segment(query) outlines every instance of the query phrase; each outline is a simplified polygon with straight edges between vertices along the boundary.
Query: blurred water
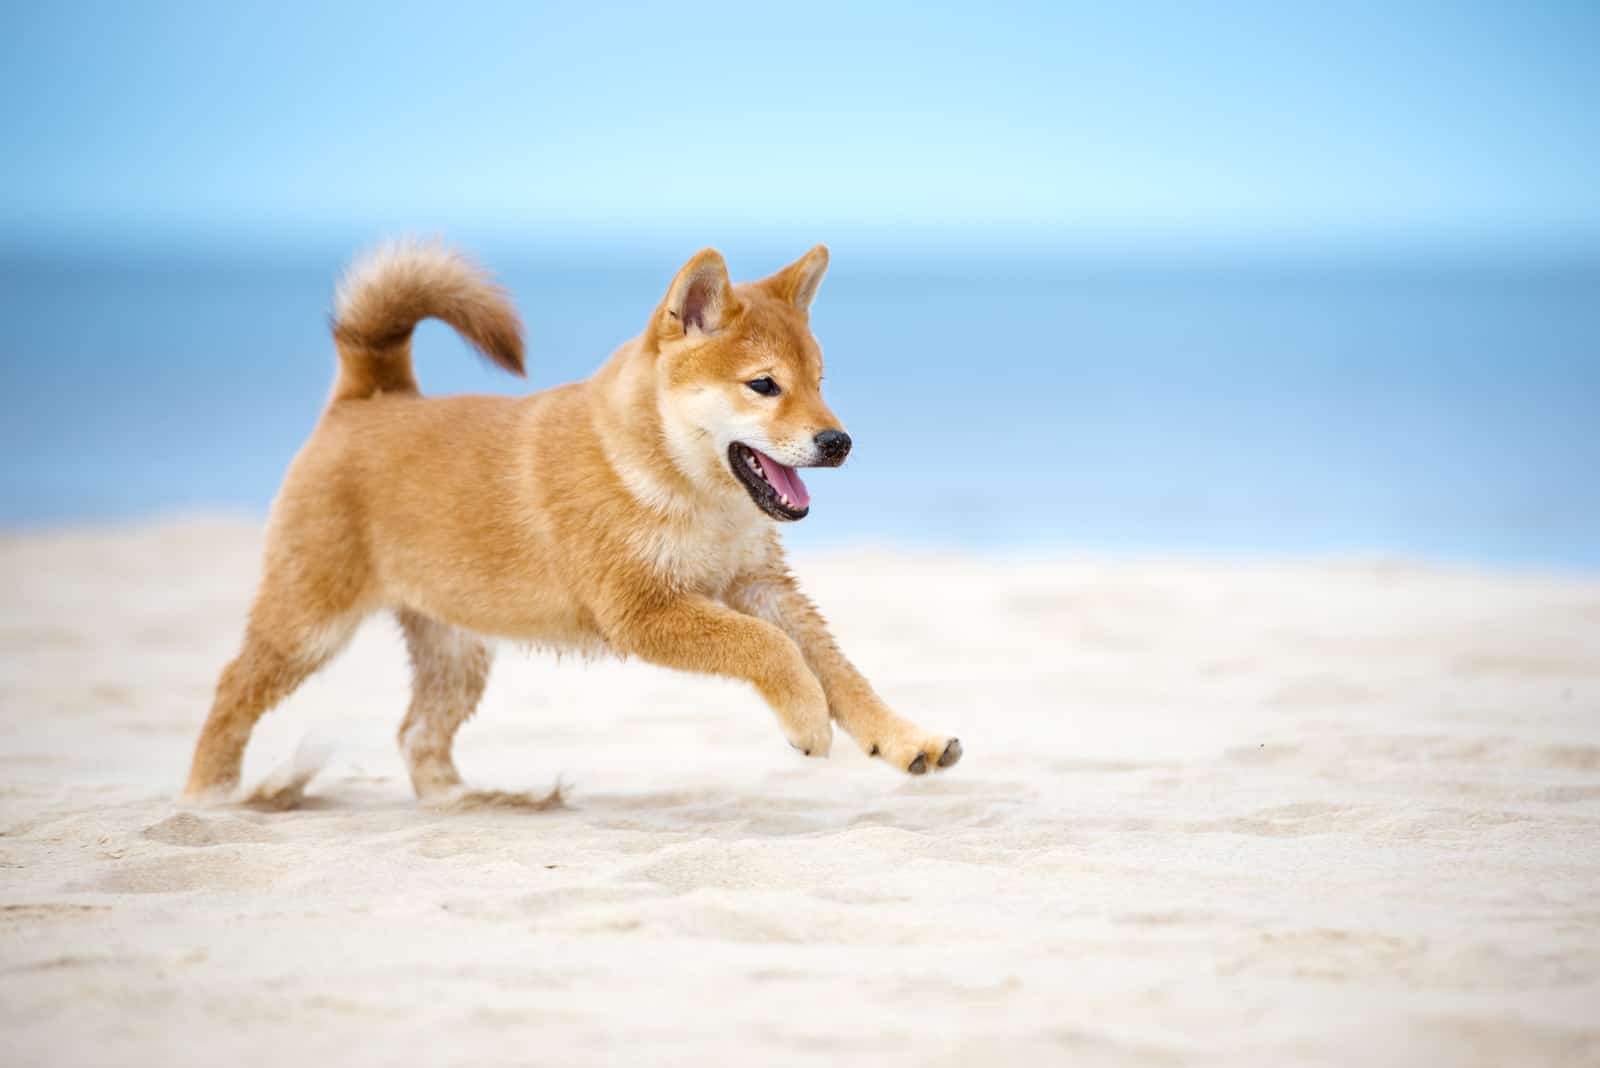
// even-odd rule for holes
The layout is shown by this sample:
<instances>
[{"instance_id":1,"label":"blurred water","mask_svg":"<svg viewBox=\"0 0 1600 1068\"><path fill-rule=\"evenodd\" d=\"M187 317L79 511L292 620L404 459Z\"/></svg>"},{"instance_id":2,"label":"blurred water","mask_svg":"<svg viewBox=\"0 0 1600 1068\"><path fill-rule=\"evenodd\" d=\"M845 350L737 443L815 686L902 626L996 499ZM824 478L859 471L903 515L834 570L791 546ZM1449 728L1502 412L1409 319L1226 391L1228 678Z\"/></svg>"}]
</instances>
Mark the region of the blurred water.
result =
<instances>
[{"instance_id":1,"label":"blurred water","mask_svg":"<svg viewBox=\"0 0 1600 1068\"><path fill-rule=\"evenodd\" d=\"M827 394L858 443L847 467L813 474L814 512L789 538L800 546L875 541L1000 549L1044 546L1235 553L1380 552L1488 562L1589 568L1600 564L1600 273L1593 264L1463 263L1299 264L1006 261L943 256L923 262L849 258L838 251L813 317L828 360ZM153 262L13 257L0 266L0 391L4 397L0 521L9 526L141 516L181 509L264 510L286 463L315 420L332 374L325 318L339 257L309 255L265 262L201 256ZM492 258L530 324L532 387L580 378L642 325L676 266L671 258L607 263L550 257L538 263ZM524 385L486 370L438 323L418 332L418 369L425 390L517 392Z\"/></svg>"}]
</instances>

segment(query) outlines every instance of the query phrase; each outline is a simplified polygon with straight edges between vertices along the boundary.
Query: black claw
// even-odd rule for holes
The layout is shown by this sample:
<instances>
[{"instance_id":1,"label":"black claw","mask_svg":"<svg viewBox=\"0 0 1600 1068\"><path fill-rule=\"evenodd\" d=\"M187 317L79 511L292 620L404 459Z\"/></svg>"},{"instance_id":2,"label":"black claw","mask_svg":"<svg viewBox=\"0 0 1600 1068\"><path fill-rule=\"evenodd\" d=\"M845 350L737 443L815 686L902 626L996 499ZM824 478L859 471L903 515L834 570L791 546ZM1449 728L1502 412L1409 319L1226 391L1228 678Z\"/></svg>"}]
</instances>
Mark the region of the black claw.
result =
<instances>
[{"instance_id":1,"label":"black claw","mask_svg":"<svg viewBox=\"0 0 1600 1068\"><path fill-rule=\"evenodd\" d=\"M926 755L919 753L907 768L908 772L913 775L923 775L927 770L927 762Z\"/></svg>"},{"instance_id":2,"label":"black claw","mask_svg":"<svg viewBox=\"0 0 1600 1068\"><path fill-rule=\"evenodd\" d=\"M874 742L868 755L875 757L880 755L880 747Z\"/></svg>"},{"instance_id":3,"label":"black claw","mask_svg":"<svg viewBox=\"0 0 1600 1068\"><path fill-rule=\"evenodd\" d=\"M959 740L953 738L948 743L937 762L937 766L941 768L948 767L958 762L964 753Z\"/></svg>"}]
</instances>

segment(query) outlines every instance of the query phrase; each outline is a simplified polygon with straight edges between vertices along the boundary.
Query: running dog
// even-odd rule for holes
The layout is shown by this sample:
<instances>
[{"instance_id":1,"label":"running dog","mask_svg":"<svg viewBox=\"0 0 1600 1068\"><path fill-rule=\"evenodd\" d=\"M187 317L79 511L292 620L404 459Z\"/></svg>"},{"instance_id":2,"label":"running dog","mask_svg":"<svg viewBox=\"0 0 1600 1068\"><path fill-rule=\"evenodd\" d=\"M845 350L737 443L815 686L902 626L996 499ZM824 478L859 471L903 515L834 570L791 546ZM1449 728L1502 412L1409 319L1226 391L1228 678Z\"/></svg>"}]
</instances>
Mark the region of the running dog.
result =
<instances>
[{"instance_id":1,"label":"running dog","mask_svg":"<svg viewBox=\"0 0 1600 1068\"><path fill-rule=\"evenodd\" d=\"M418 797L448 797L463 790L452 756L453 736L482 698L491 663L491 638L616 655L745 681L771 706L790 745L811 757L829 754L834 720L869 753L914 776L955 764L963 752L958 739L923 729L893 713L841 651L788 569L776 525L805 518L810 498L796 468L842 464L852 442L821 396L822 358L807 315L829 260L824 245L762 281L733 285L721 254L705 249L681 267L641 335L619 347L590 379L518 398L491 396L422 397L413 373L410 341L415 324L430 317L445 321L495 366L523 375L522 325L506 294L482 270L443 246L400 243L382 247L350 268L337 291L333 329L339 363L328 406L289 469L269 516L261 578L239 654L224 669L194 753L186 797L225 796L237 786L245 748L257 719L342 650L362 619L380 610L395 613L410 653L414 692L398 740Z\"/></svg>"}]
</instances>

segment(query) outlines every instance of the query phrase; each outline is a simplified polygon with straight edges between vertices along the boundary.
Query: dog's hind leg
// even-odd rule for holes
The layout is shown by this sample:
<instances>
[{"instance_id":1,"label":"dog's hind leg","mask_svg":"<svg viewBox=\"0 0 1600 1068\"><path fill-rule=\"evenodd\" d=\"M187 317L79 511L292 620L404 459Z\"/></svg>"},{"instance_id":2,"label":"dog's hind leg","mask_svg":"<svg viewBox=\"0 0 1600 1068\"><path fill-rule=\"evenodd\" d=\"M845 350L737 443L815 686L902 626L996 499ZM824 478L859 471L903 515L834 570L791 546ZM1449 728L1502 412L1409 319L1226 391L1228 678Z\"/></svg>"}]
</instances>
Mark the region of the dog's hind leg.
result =
<instances>
[{"instance_id":1,"label":"dog's hind leg","mask_svg":"<svg viewBox=\"0 0 1600 1068\"><path fill-rule=\"evenodd\" d=\"M244 751L257 720L296 689L308 676L330 661L347 643L364 614L359 605L367 576L362 560L301 541L288 541L281 531L299 529L283 519L269 527L268 548L261 582L252 605L241 651L221 672L211 711L197 742L184 795L190 798L224 795L238 784Z\"/></svg>"},{"instance_id":2,"label":"dog's hind leg","mask_svg":"<svg viewBox=\"0 0 1600 1068\"><path fill-rule=\"evenodd\" d=\"M399 732L399 742L417 797L425 799L447 795L462 785L451 755L453 739L459 727L474 713L485 689L493 656L489 644L474 635L406 608L395 613L403 630L412 665L414 695Z\"/></svg>"},{"instance_id":3,"label":"dog's hind leg","mask_svg":"<svg viewBox=\"0 0 1600 1068\"><path fill-rule=\"evenodd\" d=\"M218 681L213 706L197 742L184 795L192 799L225 794L238 785L244 751L257 720L343 649L360 618L353 614L291 626L273 625L264 618L272 610L264 608L260 595L240 653L224 669Z\"/></svg>"}]
</instances>

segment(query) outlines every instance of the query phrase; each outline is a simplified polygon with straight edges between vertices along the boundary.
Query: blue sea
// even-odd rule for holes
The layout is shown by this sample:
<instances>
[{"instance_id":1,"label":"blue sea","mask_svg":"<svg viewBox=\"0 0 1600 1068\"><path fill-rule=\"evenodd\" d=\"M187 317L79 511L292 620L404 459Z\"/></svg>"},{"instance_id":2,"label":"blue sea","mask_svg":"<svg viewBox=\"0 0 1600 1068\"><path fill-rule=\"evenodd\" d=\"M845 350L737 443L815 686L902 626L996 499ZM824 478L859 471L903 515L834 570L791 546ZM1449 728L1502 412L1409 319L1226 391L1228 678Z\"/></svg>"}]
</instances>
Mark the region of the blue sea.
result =
<instances>
[{"instance_id":1,"label":"blue sea","mask_svg":"<svg viewBox=\"0 0 1600 1068\"><path fill-rule=\"evenodd\" d=\"M953 254L850 256L838 247L812 319L827 358L826 394L857 442L847 466L807 476L816 503L789 541L810 547L873 543L1031 552L1054 549L1242 555L1389 555L1563 570L1600 568L1600 264L1576 261L1139 259ZM326 320L339 253L80 255L8 254L0 259L1 523L13 529L217 510L263 515L285 466L317 417L334 363ZM515 392L581 378L642 325L687 249L677 256L605 257L513 252L485 257L512 290L530 328L530 382L487 370L439 323L419 330L416 363L426 392ZM782 264L775 257L741 272L764 273Z\"/></svg>"}]
</instances>

